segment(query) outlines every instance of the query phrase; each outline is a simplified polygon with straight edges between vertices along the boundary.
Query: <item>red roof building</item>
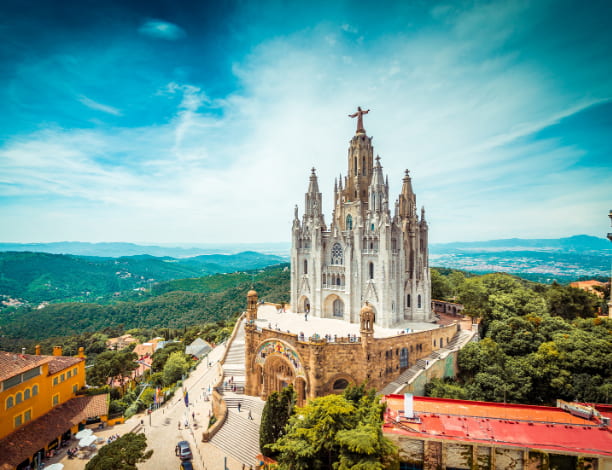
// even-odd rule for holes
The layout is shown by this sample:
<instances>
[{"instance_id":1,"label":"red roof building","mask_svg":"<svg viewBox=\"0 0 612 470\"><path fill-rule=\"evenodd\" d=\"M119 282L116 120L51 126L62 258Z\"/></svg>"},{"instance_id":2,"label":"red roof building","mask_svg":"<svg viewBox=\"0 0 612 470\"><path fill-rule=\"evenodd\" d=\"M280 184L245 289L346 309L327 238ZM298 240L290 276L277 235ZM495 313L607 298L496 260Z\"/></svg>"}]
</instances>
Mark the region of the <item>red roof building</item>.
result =
<instances>
[{"instance_id":1,"label":"red roof building","mask_svg":"<svg viewBox=\"0 0 612 470\"><path fill-rule=\"evenodd\" d=\"M465 470L482 469L543 470L548 468L571 469L581 468L595 470L612 469L612 429L609 424L612 413L612 406L590 406L561 402L557 408L551 407L493 403L423 397L412 397L412 418L410 411L410 400L405 401L404 395L386 395L387 409L383 431L400 449L401 468L430 470L447 469Z\"/></svg>"}]
</instances>

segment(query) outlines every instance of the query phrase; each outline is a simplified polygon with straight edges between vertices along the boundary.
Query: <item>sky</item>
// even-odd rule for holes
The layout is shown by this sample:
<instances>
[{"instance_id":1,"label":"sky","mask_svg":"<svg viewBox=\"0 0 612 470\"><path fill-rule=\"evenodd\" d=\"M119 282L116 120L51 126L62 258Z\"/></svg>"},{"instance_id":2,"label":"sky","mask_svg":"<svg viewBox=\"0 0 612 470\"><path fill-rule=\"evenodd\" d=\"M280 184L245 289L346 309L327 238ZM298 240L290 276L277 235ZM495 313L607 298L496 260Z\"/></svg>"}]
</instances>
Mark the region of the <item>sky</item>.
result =
<instances>
[{"instance_id":1,"label":"sky","mask_svg":"<svg viewBox=\"0 0 612 470\"><path fill-rule=\"evenodd\" d=\"M331 218L334 178L347 172L347 149L357 124L347 116L359 106L370 110L363 123L389 179L392 202L398 196L405 168L410 170L418 206L425 206L431 242L475 241L504 238L558 238L582 233L602 237L611 230L607 212L612 208L612 6L609 1L376 1L116 1L2 1L0 10L0 242L117 241L152 244L281 242L290 240L294 204L302 211L311 167L316 167L327 221Z\"/></svg>"}]
</instances>

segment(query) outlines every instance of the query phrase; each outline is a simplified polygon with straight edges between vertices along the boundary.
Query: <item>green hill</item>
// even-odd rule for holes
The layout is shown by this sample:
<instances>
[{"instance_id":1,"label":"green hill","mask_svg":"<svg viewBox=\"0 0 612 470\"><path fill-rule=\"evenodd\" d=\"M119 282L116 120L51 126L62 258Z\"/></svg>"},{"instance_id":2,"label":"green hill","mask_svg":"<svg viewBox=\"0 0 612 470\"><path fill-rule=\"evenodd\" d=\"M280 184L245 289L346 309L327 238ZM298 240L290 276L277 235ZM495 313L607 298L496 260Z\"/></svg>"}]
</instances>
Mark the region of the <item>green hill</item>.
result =
<instances>
[{"instance_id":1,"label":"green hill","mask_svg":"<svg viewBox=\"0 0 612 470\"><path fill-rule=\"evenodd\" d=\"M247 252L230 255L207 255L184 259L160 258L144 255L116 258L107 258L25 252L0 252L0 297L10 298L37 304L42 302L75 301L97 302L110 299L118 292L150 287L156 283L176 279L197 277L209 274L233 272L239 270L257 269L282 262L280 257L251 252Z\"/></svg>"},{"instance_id":2,"label":"green hill","mask_svg":"<svg viewBox=\"0 0 612 470\"><path fill-rule=\"evenodd\" d=\"M159 295L152 294L143 300L120 302L110 305L77 302L51 304L43 308L24 307L6 311L0 317L0 350L20 339L38 340L51 337L74 335L83 332L91 332L121 325L126 329L135 328L182 328L192 325L212 322L234 317L245 308L247 291L253 286L262 297L276 302L289 301L289 272L285 265L278 267L271 267L256 273L218 274L198 279L190 279L178 281L169 281L156 286L160 291ZM184 290L173 290L178 287ZM192 293L186 290L192 288Z\"/></svg>"}]
</instances>

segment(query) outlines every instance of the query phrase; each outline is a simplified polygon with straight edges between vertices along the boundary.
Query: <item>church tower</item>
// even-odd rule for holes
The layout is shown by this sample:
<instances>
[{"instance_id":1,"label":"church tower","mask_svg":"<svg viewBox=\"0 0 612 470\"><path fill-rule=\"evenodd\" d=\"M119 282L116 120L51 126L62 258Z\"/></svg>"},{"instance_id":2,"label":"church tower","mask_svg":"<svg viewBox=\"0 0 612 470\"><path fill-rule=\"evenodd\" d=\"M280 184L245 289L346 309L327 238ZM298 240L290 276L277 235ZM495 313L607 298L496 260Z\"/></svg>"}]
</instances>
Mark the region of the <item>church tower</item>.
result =
<instances>
[{"instance_id":1,"label":"church tower","mask_svg":"<svg viewBox=\"0 0 612 470\"><path fill-rule=\"evenodd\" d=\"M417 216L416 200L408 170L404 176L401 192L395 204L395 211L392 217L389 206L389 186L378 155L375 159L371 138L367 135L363 125L363 115L370 111L359 109L349 117L357 117L357 131L349 143L347 173L343 178L341 174L334 184L334 206L329 229L325 224L322 212L322 196L319 190L316 172L312 169L305 199L305 211L300 221L296 205L292 229L291 270L291 304L295 312L308 312L317 317L342 319L354 323L360 322L361 307L366 303L372 309L375 326L394 327L406 321L432 321L431 298L431 285L428 261L428 229L423 208Z\"/></svg>"}]
</instances>

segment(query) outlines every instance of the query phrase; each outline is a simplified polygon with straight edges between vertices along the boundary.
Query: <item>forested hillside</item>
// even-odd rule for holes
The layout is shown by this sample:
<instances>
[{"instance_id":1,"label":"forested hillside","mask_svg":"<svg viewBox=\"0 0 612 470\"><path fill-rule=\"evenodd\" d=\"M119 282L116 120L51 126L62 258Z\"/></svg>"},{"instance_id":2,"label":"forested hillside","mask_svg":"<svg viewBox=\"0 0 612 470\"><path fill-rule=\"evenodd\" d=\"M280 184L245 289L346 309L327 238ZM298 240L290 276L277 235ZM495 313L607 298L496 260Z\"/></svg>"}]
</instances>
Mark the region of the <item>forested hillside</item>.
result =
<instances>
[{"instance_id":1,"label":"forested hillside","mask_svg":"<svg viewBox=\"0 0 612 470\"><path fill-rule=\"evenodd\" d=\"M446 278L447 286L437 273L438 290L442 284L465 306L465 311L480 319L481 341L469 344L459 353L459 380L435 381L428 386L429 395L477 400L539 404L553 404L557 398L591 402L610 402L612 398L612 319L596 316L596 310L604 302L594 295L581 290L556 284L549 286L529 282L506 274L490 274L467 279L455 274L454 279Z\"/></svg>"},{"instance_id":2,"label":"forested hillside","mask_svg":"<svg viewBox=\"0 0 612 470\"><path fill-rule=\"evenodd\" d=\"M113 299L118 293L140 288L148 288L157 282L175 279L198 277L208 274L233 272L237 270L251 270L277 264L283 261L280 257L251 252L247 252L230 255L207 255L184 259L158 258L147 255L117 258L106 258L24 252L0 252L0 299L10 299L37 304L43 302L72 301L80 301L101 303Z\"/></svg>"},{"instance_id":3,"label":"forested hillside","mask_svg":"<svg viewBox=\"0 0 612 470\"><path fill-rule=\"evenodd\" d=\"M260 272L225 275L221 274L210 276L196 280L172 281L167 285L163 283L158 286L160 294L151 296L141 301L120 302L110 305L104 305L89 303L66 303L52 304L40 309L31 307L15 309L4 313L0 318L0 349L6 349L20 339L37 340L45 338L73 335L83 332L92 332L120 326L124 329L137 328L183 328L190 325L201 324L232 318L244 309L246 302L246 293L253 286L259 293L260 297L279 302L287 302L289 298L289 273L285 266L266 269ZM194 292L186 291L192 283L197 285ZM172 290L179 287L184 290Z\"/></svg>"}]
</instances>

